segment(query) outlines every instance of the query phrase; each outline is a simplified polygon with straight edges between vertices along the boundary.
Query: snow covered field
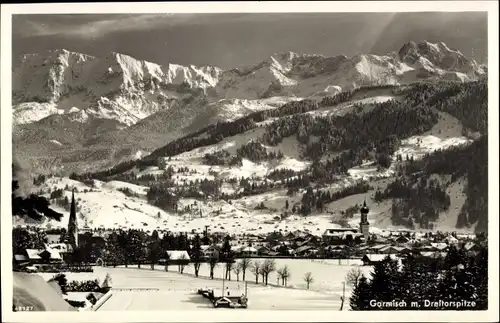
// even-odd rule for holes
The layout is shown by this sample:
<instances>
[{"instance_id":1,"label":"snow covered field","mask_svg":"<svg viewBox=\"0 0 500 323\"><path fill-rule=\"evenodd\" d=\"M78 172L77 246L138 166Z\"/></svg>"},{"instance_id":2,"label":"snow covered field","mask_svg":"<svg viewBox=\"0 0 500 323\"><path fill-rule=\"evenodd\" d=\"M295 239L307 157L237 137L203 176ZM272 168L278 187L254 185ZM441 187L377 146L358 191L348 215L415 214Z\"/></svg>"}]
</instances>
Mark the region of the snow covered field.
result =
<instances>
[{"instance_id":1,"label":"snow covered field","mask_svg":"<svg viewBox=\"0 0 500 323\"><path fill-rule=\"evenodd\" d=\"M307 272L311 272L315 281L310 284L310 290L335 294L340 296L342 292L344 278L349 270L353 268L360 268L366 277L370 277L372 266L361 266L361 261L356 259L317 259L313 260L309 259L275 259L276 269L282 268L286 265L290 269L291 275L288 280L287 286L291 288L300 289L306 289L306 284L303 278ZM225 264L219 264L214 271L214 277L222 279L225 269ZM209 268L208 264L201 264L199 275L209 277ZM269 275L268 284L277 285L278 274L274 272ZM255 282L255 275L248 270L247 271L245 280L249 282ZM194 266L185 267L185 273L194 274ZM257 261L263 262L266 259L252 258L252 262ZM236 275L232 271L231 278L236 281ZM346 292L351 287L346 286ZM240 280L243 276L240 272ZM260 283L261 277L258 278Z\"/></svg>"},{"instance_id":2,"label":"snow covered field","mask_svg":"<svg viewBox=\"0 0 500 323\"><path fill-rule=\"evenodd\" d=\"M222 281L203 278L202 275L208 274L208 265L202 264L199 279L191 275L193 268L187 267L183 275L177 272L177 266L169 266L169 272L165 271L163 266L155 266L155 270L151 270L149 266L122 268L106 268L96 267L95 272L103 271L109 273L112 279L113 295L98 311L138 310L200 310L213 308L209 301L196 293L199 288L205 288L222 289ZM345 273L354 266L344 265L324 264L307 260L277 260L278 268L286 262L291 269L292 274L289 285L297 285L296 288L288 288L272 286L256 285L252 282L252 274L247 271L249 305L249 309L266 310L338 310L340 306L340 300L342 281ZM299 289L300 281L303 275L299 270L301 266L312 272L318 286L325 286L331 282L334 287L330 290L314 289L315 283L311 284L311 290ZM233 291L238 290L244 293L245 284L234 280L225 281L223 285ZM216 278L221 277L222 267L216 269ZM152 290L132 290L139 288L148 288ZM350 290L349 286L346 290L346 296L348 297ZM363 271L371 269L368 267L361 267ZM272 274L269 279L269 283L273 283ZM343 309L348 310L348 301Z\"/></svg>"}]
</instances>

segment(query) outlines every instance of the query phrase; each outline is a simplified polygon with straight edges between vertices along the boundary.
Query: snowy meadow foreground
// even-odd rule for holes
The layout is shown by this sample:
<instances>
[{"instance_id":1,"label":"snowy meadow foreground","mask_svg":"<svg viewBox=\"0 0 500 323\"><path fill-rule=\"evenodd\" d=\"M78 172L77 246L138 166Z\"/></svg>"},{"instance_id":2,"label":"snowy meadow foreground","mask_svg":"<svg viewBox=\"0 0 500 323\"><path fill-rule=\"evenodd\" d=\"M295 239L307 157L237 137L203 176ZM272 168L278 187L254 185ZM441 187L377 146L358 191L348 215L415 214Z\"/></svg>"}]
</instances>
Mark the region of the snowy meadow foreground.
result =
<instances>
[{"instance_id":1,"label":"snowy meadow foreground","mask_svg":"<svg viewBox=\"0 0 500 323\"><path fill-rule=\"evenodd\" d=\"M179 273L176 266L170 266L168 273L163 266L156 265L153 271L150 266L143 265L140 269L135 266L113 268L107 267L95 267L95 273L107 272L112 276L113 295L98 311L135 310L185 310L208 309L213 308L212 304L197 293L198 288L210 288L220 292L222 288L223 265L219 265L214 272L214 280L209 279L209 268L207 264L203 264L200 269L199 278L194 277L194 269L191 265L185 269L184 274ZM292 273L287 287L276 286L276 273L270 275L268 287L260 283L256 286L254 274L247 270L246 277L250 309L267 310L340 310L343 284L346 273L359 265L353 261L342 260L340 266L337 260L316 260L276 259L277 268L287 265ZM243 294L245 290L245 284L242 280L236 281L236 275L232 272L232 281L224 281L224 286L233 291L239 291ZM311 272L314 278L308 291L306 285L303 278L306 272ZM368 276L372 268L368 266L360 268ZM346 284L346 300L350 295L351 287ZM344 310L349 310L348 300L344 305Z\"/></svg>"}]
</instances>

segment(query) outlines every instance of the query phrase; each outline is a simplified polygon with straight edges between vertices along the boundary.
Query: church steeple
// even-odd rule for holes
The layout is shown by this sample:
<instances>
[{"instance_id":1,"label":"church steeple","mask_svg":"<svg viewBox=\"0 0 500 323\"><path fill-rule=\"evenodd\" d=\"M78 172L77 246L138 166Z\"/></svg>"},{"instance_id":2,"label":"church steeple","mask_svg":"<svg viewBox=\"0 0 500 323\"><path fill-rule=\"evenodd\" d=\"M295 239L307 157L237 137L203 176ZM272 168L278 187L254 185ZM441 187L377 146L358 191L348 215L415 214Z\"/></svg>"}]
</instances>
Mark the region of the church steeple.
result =
<instances>
[{"instance_id":1,"label":"church steeple","mask_svg":"<svg viewBox=\"0 0 500 323\"><path fill-rule=\"evenodd\" d=\"M360 210L361 216L361 224L366 224L368 223L367 218L368 212L369 214L369 209L366 204L366 200L365 199L363 205Z\"/></svg>"},{"instance_id":2,"label":"church steeple","mask_svg":"<svg viewBox=\"0 0 500 323\"><path fill-rule=\"evenodd\" d=\"M368 209L366 202L366 200L365 198L363 205L360 210L361 215L360 224L360 230L363 235L364 235L365 241L368 241L369 233L369 223L367 219L369 211L369 207Z\"/></svg>"},{"instance_id":3,"label":"church steeple","mask_svg":"<svg viewBox=\"0 0 500 323\"><path fill-rule=\"evenodd\" d=\"M72 191L72 197L70 211L68 226L68 241L75 250L78 245L78 228L76 212L76 205L74 193L74 188Z\"/></svg>"}]
</instances>

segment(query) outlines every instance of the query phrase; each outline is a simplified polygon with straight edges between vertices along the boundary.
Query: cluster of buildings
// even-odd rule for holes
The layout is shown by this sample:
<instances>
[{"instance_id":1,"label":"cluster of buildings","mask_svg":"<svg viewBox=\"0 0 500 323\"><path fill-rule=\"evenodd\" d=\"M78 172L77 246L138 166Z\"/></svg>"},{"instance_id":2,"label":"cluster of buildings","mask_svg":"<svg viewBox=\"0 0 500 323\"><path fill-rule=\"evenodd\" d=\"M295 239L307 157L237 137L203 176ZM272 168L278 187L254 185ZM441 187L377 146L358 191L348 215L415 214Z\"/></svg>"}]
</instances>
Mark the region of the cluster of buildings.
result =
<instances>
[{"instance_id":1,"label":"cluster of buildings","mask_svg":"<svg viewBox=\"0 0 500 323\"><path fill-rule=\"evenodd\" d=\"M464 243L467 250L473 252L478 250L479 246L472 242L475 236L443 235L438 237L410 231L397 231L374 234L370 232L370 225L367 219L369 211L365 201L360 210L361 216L358 228L334 228L326 229L320 237L309 232L303 231L289 232L285 234L278 232L273 232L263 235L245 233L241 235L231 237L231 250L236 257L285 257L308 258L362 258L366 264L372 263L386 255L399 256L409 253L418 254L424 257L428 257L445 254L450 245ZM44 249L27 249L25 253L14 255L14 261L18 264L42 264L61 264L69 257L78 245L78 235L85 231L78 229L74 197L73 193L67 235L67 241L60 243L60 235L47 235L48 241ZM223 242L200 246L205 258L219 257ZM168 257L173 263L183 263L189 260L189 254L184 251L171 251ZM98 229L92 233L95 238L101 239L104 243L107 237L112 231ZM188 239L194 238L195 233L186 233ZM165 232L159 231L160 238Z\"/></svg>"},{"instance_id":2,"label":"cluster of buildings","mask_svg":"<svg viewBox=\"0 0 500 323\"><path fill-rule=\"evenodd\" d=\"M320 237L307 232L301 231L290 232L284 235L278 232L273 232L266 235L248 234L232 237L232 250L237 257L285 257L308 258L355 258L362 259L364 263L368 265L381 260L388 255L392 257L400 257L410 253L418 256L425 257L445 256L450 246L455 245L459 246L463 244L467 252L477 252L480 247L474 240L475 235L446 234L434 235L406 230L394 231L386 231L376 234L370 233L370 225L367 219L369 210L365 202L360 210L361 214L359 228L336 228L326 229ZM218 256L222 247L222 243L201 247L206 257Z\"/></svg>"}]
</instances>

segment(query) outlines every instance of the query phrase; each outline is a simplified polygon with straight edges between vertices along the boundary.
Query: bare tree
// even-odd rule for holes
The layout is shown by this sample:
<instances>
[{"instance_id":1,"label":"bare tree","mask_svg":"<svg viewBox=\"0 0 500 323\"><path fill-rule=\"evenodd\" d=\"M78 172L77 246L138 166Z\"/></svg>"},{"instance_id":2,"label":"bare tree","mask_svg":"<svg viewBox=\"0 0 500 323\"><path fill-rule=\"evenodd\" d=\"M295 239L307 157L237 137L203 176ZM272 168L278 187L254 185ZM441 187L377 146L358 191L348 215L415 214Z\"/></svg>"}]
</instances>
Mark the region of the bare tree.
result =
<instances>
[{"instance_id":1,"label":"bare tree","mask_svg":"<svg viewBox=\"0 0 500 323\"><path fill-rule=\"evenodd\" d=\"M241 259L239 264L240 264L242 275L242 280L245 281L246 277L246 271L251 265L251 260L248 258L245 258Z\"/></svg>"},{"instance_id":2,"label":"bare tree","mask_svg":"<svg viewBox=\"0 0 500 323\"><path fill-rule=\"evenodd\" d=\"M263 279L266 285L268 284L268 280L269 274L276 270L275 260L273 259L266 259L263 264L261 270L263 277Z\"/></svg>"},{"instance_id":3,"label":"bare tree","mask_svg":"<svg viewBox=\"0 0 500 323\"><path fill-rule=\"evenodd\" d=\"M359 267L354 267L356 268L353 268L347 273L345 278L348 284L352 285L353 286L357 286L357 284L359 280L363 274Z\"/></svg>"},{"instance_id":4,"label":"bare tree","mask_svg":"<svg viewBox=\"0 0 500 323\"><path fill-rule=\"evenodd\" d=\"M241 262L237 262L239 263L236 263L233 269L234 274L235 273L237 277L237 281L239 281L239 275L241 272Z\"/></svg>"},{"instance_id":5,"label":"bare tree","mask_svg":"<svg viewBox=\"0 0 500 323\"><path fill-rule=\"evenodd\" d=\"M214 279L214 270L216 266L217 268L218 262L218 261L217 257L210 257L209 260L210 274L210 278L213 279Z\"/></svg>"},{"instance_id":6,"label":"bare tree","mask_svg":"<svg viewBox=\"0 0 500 323\"><path fill-rule=\"evenodd\" d=\"M304 276L304 281L305 281L307 285L307 289L309 289L310 284L314 281L314 279L311 273L312 272L307 272Z\"/></svg>"},{"instance_id":7,"label":"bare tree","mask_svg":"<svg viewBox=\"0 0 500 323\"><path fill-rule=\"evenodd\" d=\"M261 268L262 264L258 261L254 261L254 263L250 266L250 270L255 276L255 283L258 284L258 278L260 273L261 275Z\"/></svg>"},{"instance_id":8,"label":"bare tree","mask_svg":"<svg viewBox=\"0 0 500 323\"><path fill-rule=\"evenodd\" d=\"M181 254L178 259L179 261L180 259L179 266L179 270L181 274L183 274L184 268L189 265L189 262L184 262L189 260L185 254Z\"/></svg>"},{"instance_id":9,"label":"bare tree","mask_svg":"<svg viewBox=\"0 0 500 323\"><path fill-rule=\"evenodd\" d=\"M283 286L287 286L287 281L291 274L289 269L287 265L285 265L285 266L277 270L277 273L281 279L282 284Z\"/></svg>"}]
</instances>

